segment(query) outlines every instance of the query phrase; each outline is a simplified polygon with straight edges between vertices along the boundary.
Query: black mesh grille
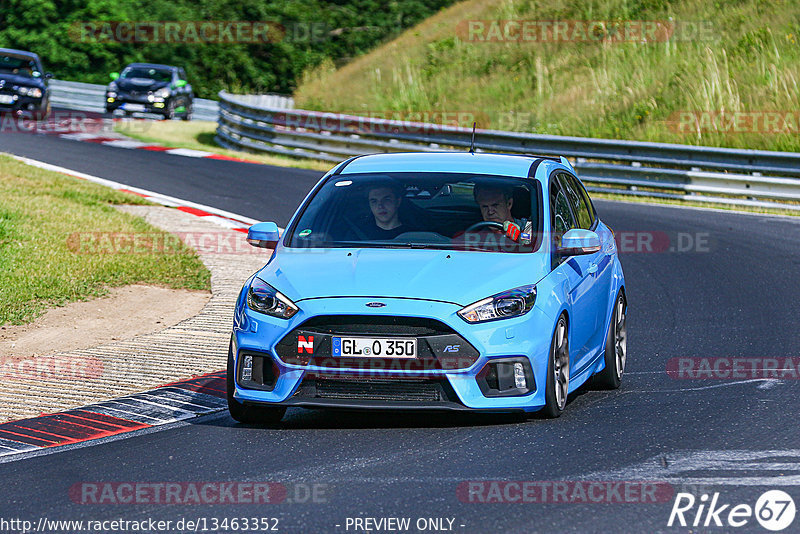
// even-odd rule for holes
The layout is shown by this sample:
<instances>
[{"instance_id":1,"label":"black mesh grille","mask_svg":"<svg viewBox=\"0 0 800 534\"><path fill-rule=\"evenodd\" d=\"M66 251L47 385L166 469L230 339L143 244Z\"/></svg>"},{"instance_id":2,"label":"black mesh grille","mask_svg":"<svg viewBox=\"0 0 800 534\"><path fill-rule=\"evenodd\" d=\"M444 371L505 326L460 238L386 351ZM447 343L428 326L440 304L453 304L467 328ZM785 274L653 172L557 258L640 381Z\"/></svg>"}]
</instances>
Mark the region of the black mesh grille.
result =
<instances>
[{"instance_id":1,"label":"black mesh grille","mask_svg":"<svg viewBox=\"0 0 800 534\"><path fill-rule=\"evenodd\" d=\"M336 375L327 376L323 375L310 375L302 381L292 400L321 399L357 400L384 402L437 403L448 403L459 402L452 388L446 380L434 379L377 378L358 376Z\"/></svg>"},{"instance_id":2,"label":"black mesh grille","mask_svg":"<svg viewBox=\"0 0 800 534\"><path fill-rule=\"evenodd\" d=\"M325 379L316 381L317 398L354 399L359 399L385 401L409 401L436 402L441 400L440 391L436 384L428 381L418 381L398 380L394 381L380 380L364 380L354 381Z\"/></svg>"}]
</instances>

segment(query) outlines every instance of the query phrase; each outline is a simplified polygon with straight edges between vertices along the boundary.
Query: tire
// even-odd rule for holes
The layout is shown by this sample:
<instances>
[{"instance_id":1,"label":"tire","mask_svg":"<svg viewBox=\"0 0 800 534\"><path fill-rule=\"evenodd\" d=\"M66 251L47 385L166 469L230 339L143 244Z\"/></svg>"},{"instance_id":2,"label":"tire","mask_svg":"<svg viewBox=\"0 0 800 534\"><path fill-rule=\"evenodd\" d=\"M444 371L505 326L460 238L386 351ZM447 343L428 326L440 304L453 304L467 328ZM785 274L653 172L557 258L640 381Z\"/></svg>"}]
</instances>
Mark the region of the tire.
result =
<instances>
[{"instance_id":1,"label":"tire","mask_svg":"<svg viewBox=\"0 0 800 534\"><path fill-rule=\"evenodd\" d=\"M566 318L562 313L556 324L551 342L545 388L545 405L540 413L547 418L556 418L560 416L566 406L569 383L569 356L568 327Z\"/></svg>"},{"instance_id":2,"label":"tire","mask_svg":"<svg viewBox=\"0 0 800 534\"><path fill-rule=\"evenodd\" d=\"M616 298L605 347L605 368L595 375L595 384L601 389L618 389L621 384L621 379L624 372L627 356L626 310L627 305L624 293L621 289Z\"/></svg>"},{"instance_id":3,"label":"tire","mask_svg":"<svg viewBox=\"0 0 800 534\"><path fill-rule=\"evenodd\" d=\"M191 121L193 111L191 106L186 107L186 111L181 118L185 121Z\"/></svg>"},{"instance_id":4,"label":"tire","mask_svg":"<svg viewBox=\"0 0 800 534\"><path fill-rule=\"evenodd\" d=\"M166 120L170 120L174 119L175 115L175 110L174 101L170 101L167 105L167 107L164 114L164 119Z\"/></svg>"},{"instance_id":5,"label":"tire","mask_svg":"<svg viewBox=\"0 0 800 534\"><path fill-rule=\"evenodd\" d=\"M52 111L51 104L49 98L48 98L45 105L38 111L36 118L37 120L42 121L46 120L50 115Z\"/></svg>"},{"instance_id":6,"label":"tire","mask_svg":"<svg viewBox=\"0 0 800 534\"><path fill-rule=\"evenodd\" d=\"M247 405L238 402L234 397L234 362L231 343L229 350L226 377L227 402L229 411L232 418L239 422L248 424L277 425L285 415L286 407L255 406Z\"/></svg>"}]
</instances>

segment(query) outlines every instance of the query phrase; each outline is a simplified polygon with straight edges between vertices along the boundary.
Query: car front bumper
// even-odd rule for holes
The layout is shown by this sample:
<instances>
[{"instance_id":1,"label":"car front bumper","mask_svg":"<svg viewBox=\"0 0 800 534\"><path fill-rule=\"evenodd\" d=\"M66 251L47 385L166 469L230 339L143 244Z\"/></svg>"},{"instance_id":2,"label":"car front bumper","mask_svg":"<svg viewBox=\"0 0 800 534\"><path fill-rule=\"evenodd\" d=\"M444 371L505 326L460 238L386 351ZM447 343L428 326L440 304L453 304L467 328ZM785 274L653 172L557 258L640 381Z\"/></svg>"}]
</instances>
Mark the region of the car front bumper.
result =
<instances>
[{"instance_id":1,"label":"car front bumper","mask_svg":"<svg viewBox=\"0 0 800 534\"><path fill-rule=\"evenodd\" d=\"M462 306L443 302L385 298L377 299L387 305L376 312L365 306L375 298L310 298L298 303L302 311L288 321L253 312L240 300L237 309L232 348L236 373L234 397L243 404L264 404L313 407L511 411L536 411L546 403L544 389L554 320L536 307L521 317L469 325L456 314ZM447 359L439 349L433 360L411 359L379 362L376 358L359 358L357 363L339 362L327 355L304 362L287 355L287 345L297 347L295 334L315 318L336 316L366 317L385 322L397 318L435 321L448 328L474 349L469 357ZM509 377L492 381L497 374L506 375L516 361L525 365L526 389L495 390L491 384L508 383ZM242 358L248 355L257 362L260 384L242 380ZM343 332L329 329L329 335L356 335L351 331ZM418 337L418 347L426 346L422 337Z\"/></svg>"},{"instance_id":2,"label":"car front bumper","mask_svg":"<svg viewBox=\"0 0 800 534\"><path fill-rule=\"evenodd\" d=\"M112 112L118 109L129 112L153 113L158 114L165 114L167 110L169 102L169 98L165 98L160 101L156 101L153 96L143 95L132 95L124 93L118 93L113 98L106 92L106 107L107 111Z\"/></svg>"},{"instance_id":3,"label":"car front bumper","mask_svg":"<svg viewBox=\"0 0 800 534\"><path fill-rule=\"evenodd\" d=\"M3 96L7 96L13 98L13 102L5 102L5 98L3 102L0 102L0 113L5 112L23 113L27 112L32 113L41 111L44 100L44 96L39 98L29 96L25 96L17 94L1 93Z\"/></svg>"}]
</instances>

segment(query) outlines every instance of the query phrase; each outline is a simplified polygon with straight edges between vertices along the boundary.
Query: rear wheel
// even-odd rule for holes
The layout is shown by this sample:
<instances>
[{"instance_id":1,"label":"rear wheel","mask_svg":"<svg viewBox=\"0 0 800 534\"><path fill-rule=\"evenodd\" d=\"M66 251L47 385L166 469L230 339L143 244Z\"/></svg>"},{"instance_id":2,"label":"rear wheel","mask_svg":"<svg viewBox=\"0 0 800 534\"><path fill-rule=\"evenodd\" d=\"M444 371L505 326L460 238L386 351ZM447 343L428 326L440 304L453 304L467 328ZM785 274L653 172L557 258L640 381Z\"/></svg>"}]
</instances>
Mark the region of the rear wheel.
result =
<instances>
[{"instance_id":1,"label":"rear wheel","mask_svg":"<svg viewBox=\"0 0 800 534\"><path fill-rule=\"evenodd\" d=\"M607 389L619 389L626 362L627 353L626 308L626 301L624 293L621 289L617 296L609 328L609 332L606 340L605 355L605 368L595 376L595 382L599 387Z\"/></svg>"},{"instance_id":2,"label":"rear wheel","mask_svg":"<svg viewBox=\"0 0 800 534\"><path fill-rule=\"evenodd\" d=\"M275 425L280 422L286 411L286 407L255 406L245 405L237 401L234 397L234 379L235 375L232 343L229 347L226 378L226 384L228 408L232 418L239 422L251 424L258 424Z\"/></svg>"},{"instance_id":3,"label":"rear wheel","mask_svg":"<svg viewBox=\"0 0 800 534\"><path fill-rule=\"evenodd\" d=\"M543 415L550 418L559 417L565 408L568 394L570 370L569 363L568 328L565 315L561 315L558 320L551 343L545 390L545 399L546 403L542 411Z\"/></svg>"}]
</instances>

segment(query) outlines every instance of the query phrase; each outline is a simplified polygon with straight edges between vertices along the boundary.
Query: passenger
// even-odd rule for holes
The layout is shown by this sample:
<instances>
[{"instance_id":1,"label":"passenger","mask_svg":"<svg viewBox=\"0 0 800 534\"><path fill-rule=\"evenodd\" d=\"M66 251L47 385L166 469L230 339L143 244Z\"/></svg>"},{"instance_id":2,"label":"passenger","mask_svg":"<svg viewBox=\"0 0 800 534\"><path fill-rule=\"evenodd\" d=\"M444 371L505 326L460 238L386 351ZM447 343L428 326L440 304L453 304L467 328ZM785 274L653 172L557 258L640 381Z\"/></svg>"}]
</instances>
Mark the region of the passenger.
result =
<instances>
[{"instance_id":1,"label":"passenger","mask_svg":"<svg viewBox=\"0 0 800 534\"><path fill-rule=\"evenodd\" d=\"M399 210L403 200L403 190L399 185L389 183L373 186L368 193L368 200L374 224L368 224L365 232L370 240L390 240L405 232L410 231L400 219Z\"/></svg>"}]
</instances>

